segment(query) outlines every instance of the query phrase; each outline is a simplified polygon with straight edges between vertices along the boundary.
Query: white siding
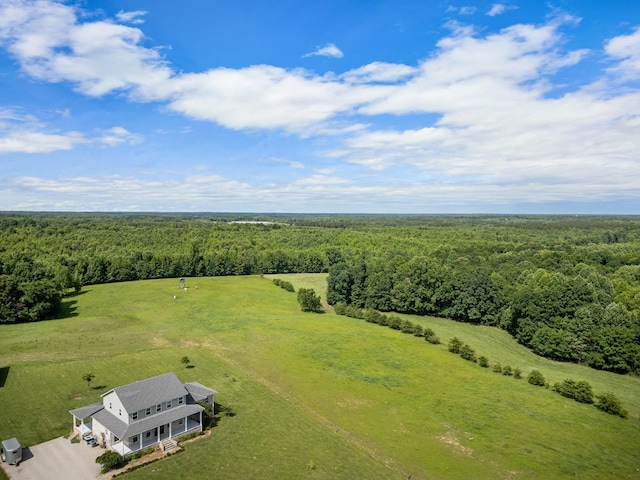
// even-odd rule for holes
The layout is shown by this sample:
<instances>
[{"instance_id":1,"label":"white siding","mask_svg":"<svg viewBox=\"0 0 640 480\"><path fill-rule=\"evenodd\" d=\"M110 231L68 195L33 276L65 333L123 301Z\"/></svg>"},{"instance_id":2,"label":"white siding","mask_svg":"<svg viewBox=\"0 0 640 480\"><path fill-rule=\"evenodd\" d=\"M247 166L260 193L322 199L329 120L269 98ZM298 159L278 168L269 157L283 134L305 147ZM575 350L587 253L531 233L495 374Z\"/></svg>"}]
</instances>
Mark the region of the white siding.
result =
<instances>
[{"instance_id":1,"label":"white siding","mask_svg":"<svg viewBox=\"0 0 640 480\"><path fill-rule=\"evenodd\" d=\"M128 424L130 423L129 412L127 412L119 398L116 393L112 391L107 394L103 397L103 404L106 410L125 423ZM118 415L120 411L122 414Z\"/></svg>"}]
</instances>

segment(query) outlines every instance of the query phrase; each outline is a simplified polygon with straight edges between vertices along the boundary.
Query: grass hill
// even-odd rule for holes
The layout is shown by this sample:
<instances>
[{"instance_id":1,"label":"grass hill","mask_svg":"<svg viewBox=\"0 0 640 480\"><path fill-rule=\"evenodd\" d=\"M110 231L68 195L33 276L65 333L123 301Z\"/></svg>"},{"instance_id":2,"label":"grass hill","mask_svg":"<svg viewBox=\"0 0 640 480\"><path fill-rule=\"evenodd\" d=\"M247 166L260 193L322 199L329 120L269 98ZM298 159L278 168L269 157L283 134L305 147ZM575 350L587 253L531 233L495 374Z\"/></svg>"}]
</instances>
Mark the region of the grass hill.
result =
<instances>
[{"instance_id":1,"label":"grass hill","mask_svg":"<svg viewBox=\"0 0 640 480\"><path fill-rule=\"evenodd\" d=\"M233 414L222 417L210 438L191 444L184 453L128 474L129 479L196 478L285 478L366 479L403 478L490 479L636 478L640 472L640 380L541 359L519 346L502 331L428 317L411 319L435 330L444 342L455 334L481 354L525 372L536 367L552 382L568 378L590 381L596 393L610 391L621 397L631 416L626 420L602 413L592 406L576 403L551 391L482 368L448 352L444 345L434 345L397 331L342 316L300 312L295 296L262 277L220 277L187 279L188 291L179 290L177 280L160 280L91 286L65 302L67 318L34 324L0 326L0 366L7 375L0 388L0 438L17 436L25 446L69 433L72 419L67 410L96 401L106 389L172 370L184 381L198 381L219 391L215 399ZM280 277L324 294L324 276L293 275ZM97 374L89 390L81 376L89 370ZM194 368L185 368L179 360L188 355Z\"/></svg>"}]
</instances>

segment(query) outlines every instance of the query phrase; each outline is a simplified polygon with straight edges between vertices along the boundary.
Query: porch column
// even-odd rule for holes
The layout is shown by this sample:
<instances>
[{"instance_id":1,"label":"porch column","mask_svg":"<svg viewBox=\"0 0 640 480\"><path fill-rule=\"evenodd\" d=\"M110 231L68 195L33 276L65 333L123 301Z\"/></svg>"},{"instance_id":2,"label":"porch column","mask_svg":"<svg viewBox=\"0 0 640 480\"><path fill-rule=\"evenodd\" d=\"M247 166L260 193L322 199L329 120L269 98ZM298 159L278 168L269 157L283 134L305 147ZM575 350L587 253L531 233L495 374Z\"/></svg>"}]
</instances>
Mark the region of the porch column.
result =
<instances>
[{"instance_id":1,"label":"porch column","mask_svg":"<svg viewBox=\"0 0 640 480\"><path fill-rule=\"evenodd\" d=\"M172 422L170 422L169 425L169 438L172 438Z\"/></svg>"},{"instance_id":2,"label":"porch column","mask_svg":"<svg viewBox=\"0 0 640 480\"><path fill-rule=\"evenodd\" d=\"M202 411L199 412L200 418L200 431L204 430L203 429L203 428Z\"/></svg>"}]
</instances>

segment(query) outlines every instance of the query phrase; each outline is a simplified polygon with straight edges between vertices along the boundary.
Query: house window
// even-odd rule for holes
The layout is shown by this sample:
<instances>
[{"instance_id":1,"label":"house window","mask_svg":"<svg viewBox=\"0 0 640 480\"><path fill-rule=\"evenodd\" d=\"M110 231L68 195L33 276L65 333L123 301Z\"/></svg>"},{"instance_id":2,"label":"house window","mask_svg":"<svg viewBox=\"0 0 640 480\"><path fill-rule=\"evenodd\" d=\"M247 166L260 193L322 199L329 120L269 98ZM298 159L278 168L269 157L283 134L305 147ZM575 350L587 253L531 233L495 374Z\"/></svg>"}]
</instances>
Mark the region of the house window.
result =
<instances>
[{"instance_id":1,"label":"house window","mask_svg":"<svg viewBox=\"0 0 640 480\"><path fill-rule=\"evenodd\" d=\"M109 402L109 407L110 411L112 408L112 404L113 403Z\"/></svg>"},{"instance_id":2,"label":"house window","mask_svg":"<svg viewBox=\"0 0 640 480\"><path fill-rule=\"evenodd\" d=\"M137 420L138 418L138 412L133 412L131 415L132 420Z\"/></svg>"},{"instance_id":3,"label":"house window","mask_svg":"<svg viewBox=\"0 0 640 480\"><path fill-rule=\"evenodd\" d=\"M151 432L149 431L147 432L146 433L146 438L152 437L151 436Z\"/></svg>"},{"instance_id":4,"label":"house window","mask_svg":"<svg viewBox=\"0 0 640 480\"><path fill-rule=\"evenodd\" d=\"M145 413L146 417L147 416L151 415L151 408L146 408Z\"/></svg>"},{"instance_id":5,"label":"house window","mask_svg":"<svg viewBox=\"0 0 640 480\"><path fill-rule=\"evenodd\" d=\"M138 436L134 436L133 438L132 436L132 443L137 443L138 441Z\"/></svg>"},{"instance_id":6,"label":"house window","mask_svg":"<svg viewBox=\"0 0 640 480\"><path fill-rule=\"evenodd\" d=\"M182 405L184 400L184 398L183 397L179 397L178 402L179 405Z\"/></svg>"},{"instance_id":7,"label":"house window","mask_svg":"<svg viewBox=\"0 0 640 480\"><path fill-rule=\"evenodd\" d=\"M179 419L178 423L179 425L183 425L184 421L184 419L180 418L182 419Z\"/></svg>"},{"instance_id":8,"label":"house window","mask_svg":"<svg viewBox=\"0 0 640 480\"><path fill-rule=\"evenodd\" d=\"M167 403L166 401L166 408L168 409L172 407L172 401L168 401Z\"/></svg>"},{"instance_id":9,"label":"house window","mask_svg":"<svg viewBox=\"0 0 640 480\"><path fill-rule=\"evenodd\" d=\"M160 404L159 403L156 407L156 412L160 412L162 409L162 405Z\"/></svg>"},{"instance_id":10,"label":"house window","mask_svg":"<svg viewBox=\"0 0 640 480\"><path fill-rule=\"evenodd\" d=\"M119 416L122 416L122 411L123 410L119 409Z\"/></svg>"}]
</instances>

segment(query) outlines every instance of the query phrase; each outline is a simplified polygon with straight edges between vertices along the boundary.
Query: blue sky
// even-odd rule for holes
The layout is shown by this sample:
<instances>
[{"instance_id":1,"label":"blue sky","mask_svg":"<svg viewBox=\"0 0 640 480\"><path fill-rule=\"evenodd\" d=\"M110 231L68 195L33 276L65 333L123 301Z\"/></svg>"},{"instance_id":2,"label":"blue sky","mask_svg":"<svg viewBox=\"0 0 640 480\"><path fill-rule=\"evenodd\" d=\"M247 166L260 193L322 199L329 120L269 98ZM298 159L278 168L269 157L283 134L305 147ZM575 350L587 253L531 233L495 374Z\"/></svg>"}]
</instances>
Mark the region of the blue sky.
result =
<instances>
[{"instance_id":1,"label":"blue sky","mask_svg":"<svg viewBox=\"0 0 640 480\"><path fill-rule=\"evenodd\" d=\"M640 2L624 0L492 1L338 1L164 0L55 1L0 0L0 210L75 211L146 211L364 213L511 213L640 214Z\"/></svg>"}]
</instances>

